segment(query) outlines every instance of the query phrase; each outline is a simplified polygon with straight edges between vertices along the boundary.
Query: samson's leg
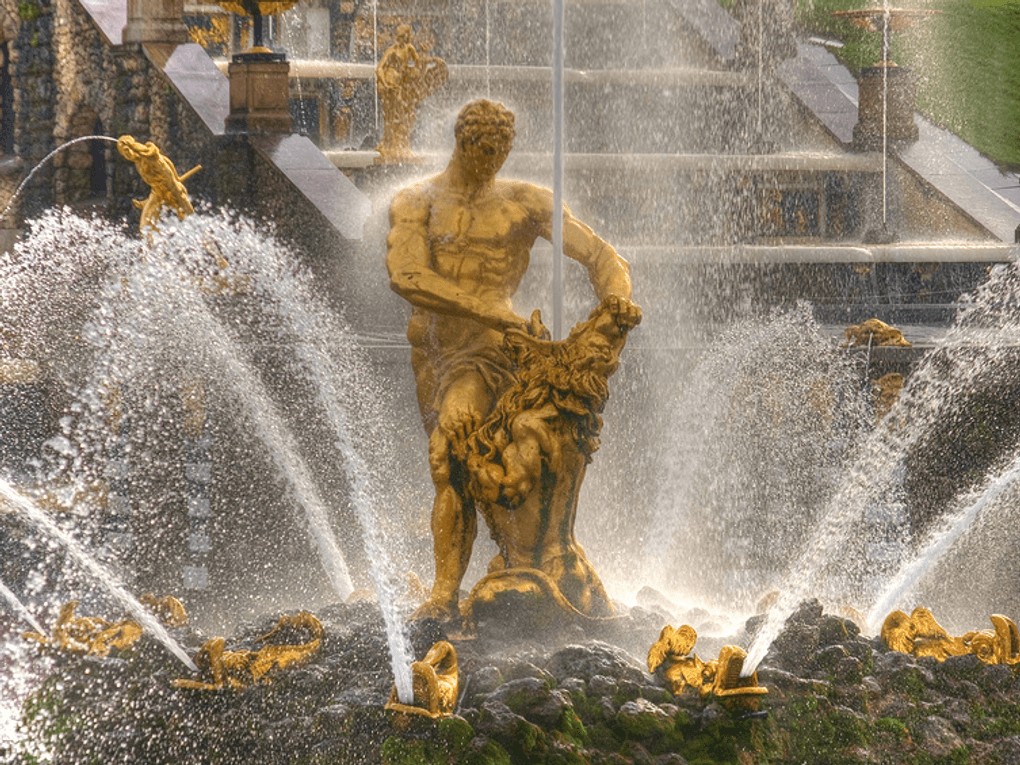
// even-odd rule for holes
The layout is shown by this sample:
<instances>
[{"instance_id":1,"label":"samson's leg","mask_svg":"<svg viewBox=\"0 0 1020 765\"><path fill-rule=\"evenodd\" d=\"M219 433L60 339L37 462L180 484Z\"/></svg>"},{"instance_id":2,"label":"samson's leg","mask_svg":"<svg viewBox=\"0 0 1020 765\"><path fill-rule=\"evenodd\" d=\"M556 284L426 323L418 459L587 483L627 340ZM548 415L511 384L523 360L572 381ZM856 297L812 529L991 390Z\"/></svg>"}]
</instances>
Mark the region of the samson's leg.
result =
<instances>
[{"instance_id":1,"label":"samson's leg","mask_svg":"<svg viewBox=\"0 0 1020 765\"><path fill-rule=\"evenodd\" d=\"M451 454L451 450L464 442L472 431L479 426L491 406L491 395L480 375L469 372L449 385L440 407L438 427L431 433L429 443L429 462L436 493L432 513L432 528L436 575L430 599L415 614L420 617L448 618L457 617L458 590L469 563L477 528L477 520L474 502L467 492L467 473L464 465Z\"/></svg>"}]
</instances>

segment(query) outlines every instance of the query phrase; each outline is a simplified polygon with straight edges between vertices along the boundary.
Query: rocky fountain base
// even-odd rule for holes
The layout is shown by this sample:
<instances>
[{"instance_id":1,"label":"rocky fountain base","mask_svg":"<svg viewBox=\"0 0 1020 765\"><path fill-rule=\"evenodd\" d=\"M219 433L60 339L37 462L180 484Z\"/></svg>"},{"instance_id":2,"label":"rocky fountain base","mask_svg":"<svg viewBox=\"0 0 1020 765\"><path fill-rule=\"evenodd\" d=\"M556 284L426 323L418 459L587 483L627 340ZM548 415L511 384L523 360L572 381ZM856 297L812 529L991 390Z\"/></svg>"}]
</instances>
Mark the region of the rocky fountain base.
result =
<instances>
[{"instance_id":1,"label":"rocky fountain base","mask_svg":"<svg viewBox=\"0 0 1020 765\"><path fill-rule=\"evenodd\" d=\"M863 638L854 622L826 614L812 601L793 614L757 673L769 692L756 713L727 708L692 691L672 695L660 678L647 672L641 657L657 636L665 615L637 608L612 623L514 639L482 632L469 640L445 635L435 622L417 622L412 637L417 657L437 640L450 637L459 655L461 686L455 714L441 719L401 719L384 709L392 683L382 619L374 604L337 605L318 614L325 631L320 650L309 663L268 674L269 683L216 691L175 688L172 683L183 671L148 638L109 658L55 654L55 668L24 706L23 739L17 750L4 752L4 762L202 763L658 763L983 763L1020 761L1020 680L1012 666L983 664L973 653L941 662L888 650L880 638ZM229 645L249 648L277 622L274 616L243 630ZM175 635L194 655L205 637L187 628L176 628Z\"/></svg>"}]
</instances>

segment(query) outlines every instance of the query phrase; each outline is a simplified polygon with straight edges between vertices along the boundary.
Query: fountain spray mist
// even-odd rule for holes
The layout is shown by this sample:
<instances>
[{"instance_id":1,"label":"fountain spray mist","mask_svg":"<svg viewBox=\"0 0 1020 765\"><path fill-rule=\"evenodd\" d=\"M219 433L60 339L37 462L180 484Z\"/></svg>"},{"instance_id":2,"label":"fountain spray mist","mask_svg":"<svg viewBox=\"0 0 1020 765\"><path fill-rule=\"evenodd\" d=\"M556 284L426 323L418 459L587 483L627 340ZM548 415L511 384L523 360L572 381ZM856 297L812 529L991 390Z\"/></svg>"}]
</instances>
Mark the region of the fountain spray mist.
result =
<instances>
[{"instance_id":1,"label":"fountain spray mist","mask_svg":"<svg viewBox=\"0 0 1020 765\"><path fill-rule=\"evenodd\" d=\"M176 657L194 673L199 670L182 648L169 634L152 613L141 604L121 583L114 575L90 556L78 542L55 523L51 517L5 480L0 477L0 498L19 516L23 518L34 528L60 544L70 557L116 600L144 629L154 636Z\"/></svg>"},{"instance_id":2,"label":"fountain spray mist","mask_svg":"<svg viewBox=\"0 0 1020 765\"><path fill-rule=\"evenodd\" d=\"M913 560L904 565L879 596L867 617L867 622L873 633L877 633L884 618L937 563L942 557L965 532L970 529L978 517L1004 492L1020 479L1020 454L1010 467L994 479L988 487L975 501L947 519L943 524L930 538Z\"/></svg>"},{"instance_id":3,"label":"fountain spray mist","mask_svg":"<svg viewBox=\"0 0 1020 765\"><path fill-rule=\"evenodd\" d=\"M864 537L862 524L867 517L889 524L899 515L896 505L903 502L902 486L909 456L944 422L967 405L968 398L978 391L993 389L1005 379L1014 379L1019 363L1014 342L1020 327L1015 307L1020 299L1020 268L1015 264L993 267L987 280L971 293L958 298L962 307L948 333L918 363L896 403L871 433L854 447L855 456L813 532L790 566L779 597L751 645L743 671L749 675L762 660L785 621L805 598L818 596L874 614L873 603L888 596L883 586L880 592L873 582L894 579L904 565L911 569L914 582L927 568L923 565L912 566L906 559L908 548L904 544L898 558L880 564L868 559L852 540ZM965 509L957 522L951 515L938 538L919 557L933 556L943 534L960 536L987 503L978 501ZM989 501L1015 479L1012 466L989 486ZM912 582L905 580L896 587L909 588ZM945 513L944 508L930 508L930 512ZM895 535L898 531L887 527L882 531Z\"/></svg>"},{"instance_id":4,"label":"fountain spray mist","mask_svg":"<svg viewBox=\"0 0 1020 765\"><path fill-rule=\"evenodd\" d=\"M0 594L3 598L17 615L24 620L37 632L44 635L46 631L32 615L31 613L10 589L0 582Z\"/></svg>"},{"instance_id":5,"label":"fountain spray mist","mask_svg":"<svg viewBox=\"0 0 1020 765\"><path fill-rule=\"evenodd\" d=\"M360 352L351 332L317 303L305 276L296 270L271 242L246 224L230 220L229 215L216 220L194 216L155 245L169 256L180 249L203 252L210 240L221 244L221 252L239 273L252 274L262 308L271 307L289 332L288 340L316 394L316 398L331 427L350 489L352 503L363 531L370 572L385 621L398 694L402 703L412 702L411 669L413 655L404 630L399 605L401 586L391 562L388 547L378 520L379 508L391 505L384 493L384 476L393 476L392 445L379 404L383 391ZM345 350L343 364L334 363L332 350L338 342Z\"/></svg>"}]
</instances>

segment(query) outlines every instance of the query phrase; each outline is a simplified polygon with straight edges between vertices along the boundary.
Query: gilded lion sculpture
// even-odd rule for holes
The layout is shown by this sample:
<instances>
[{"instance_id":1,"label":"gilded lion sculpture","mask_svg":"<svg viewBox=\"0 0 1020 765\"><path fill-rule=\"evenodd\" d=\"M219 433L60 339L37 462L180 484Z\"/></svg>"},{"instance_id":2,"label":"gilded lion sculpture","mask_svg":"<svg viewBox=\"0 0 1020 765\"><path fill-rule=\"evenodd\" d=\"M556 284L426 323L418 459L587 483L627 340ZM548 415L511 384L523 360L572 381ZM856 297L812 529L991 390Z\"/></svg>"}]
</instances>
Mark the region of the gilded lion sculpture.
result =
<instances>
[{"instance_id":1,"label":"gilded lion sculpture","mask_svg":"<svg viewBox=\"0 0 1020 765\"><path fill-rule=\"evenodd\" d=\"M563 342L548 341L537 311L533 316L530 332L508 330L504 350L515 365L515 381L500 398L490 416L462 445L469 476L469 488L500 552L489 565L489 574L474 587L466 609L471 621L480 608L506 601L508 593L539 595L556 608L586 617L608 617L614 610L600 580L574 536L578 497L586 469L599 445L603 409L609 394L608 378L616 371L628 331L637 323L616 298L608 297Z\"/></svg>"}]
</instances>

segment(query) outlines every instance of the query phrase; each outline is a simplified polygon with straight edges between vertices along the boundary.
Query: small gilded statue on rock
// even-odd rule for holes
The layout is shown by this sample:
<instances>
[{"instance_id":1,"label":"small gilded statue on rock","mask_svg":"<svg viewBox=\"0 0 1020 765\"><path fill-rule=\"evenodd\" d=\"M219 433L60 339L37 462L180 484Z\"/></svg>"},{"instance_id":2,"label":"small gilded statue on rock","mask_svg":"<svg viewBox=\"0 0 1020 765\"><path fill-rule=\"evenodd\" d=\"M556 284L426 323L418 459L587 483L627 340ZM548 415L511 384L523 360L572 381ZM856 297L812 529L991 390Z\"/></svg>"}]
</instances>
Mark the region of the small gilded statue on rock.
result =
<instances>
[{"instance_id":1,"label":"small gilded statue on rock","mask_svg":"<svg viewBox=\"0 0 1020 765\"><path fill-rule=\"evenodd\" d=\"M553 192L526 182L495 178L513 146L515 115L502 105L482 99L465 105L456 120L454 153L445 171L398 192L391 205L387 261L392 288L413 306L408 331L421 417L429 438L429 460L435 492L432 520L436 578L429 598L417 615L450 620L460 617L458 590L467 569L481 513L499 549L481 589L471 595L476 605L518 593L546 595L541 601L560 605L569 615L600 618L613 612L607 595L573 535L578 492L601 429L600 413L608 395L607 378L616 368L628 331L640 322L642 312L632 301L628 263L606 242L563 207L563 253L585 267L600 306L562 342L551 342L536 312L529 321L513 311L512 299L528 267L531 248L539 237L552 240Z\"/></svg>"},{"instance_id":2,"label":"small gilded statue on rock","mask_svg":"<svg viewBox=\"0 0 1020 765\"><path fill-rule=\"evenodd\" d=\"M406 24L401 24L396 30L396 41L384 54L376 68L377 90L384 117L384 136L376 147L380 163L398 163L415 159L410 147L410 136L416 122L418 105L426 98L438 90L448 80L448 70L444 61L437 57L428 56L428 47L423 45L420 54L412 42L412 28Z\"/></svg>"}]
</instances>

